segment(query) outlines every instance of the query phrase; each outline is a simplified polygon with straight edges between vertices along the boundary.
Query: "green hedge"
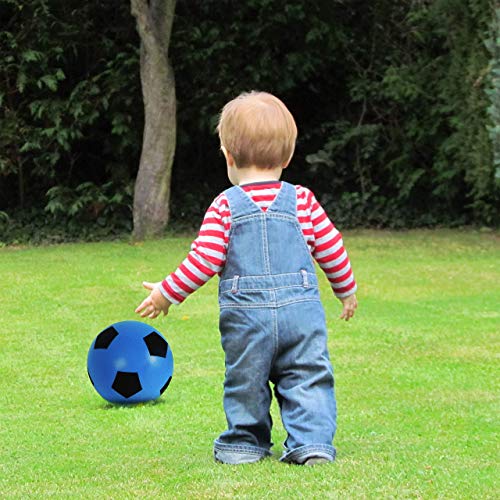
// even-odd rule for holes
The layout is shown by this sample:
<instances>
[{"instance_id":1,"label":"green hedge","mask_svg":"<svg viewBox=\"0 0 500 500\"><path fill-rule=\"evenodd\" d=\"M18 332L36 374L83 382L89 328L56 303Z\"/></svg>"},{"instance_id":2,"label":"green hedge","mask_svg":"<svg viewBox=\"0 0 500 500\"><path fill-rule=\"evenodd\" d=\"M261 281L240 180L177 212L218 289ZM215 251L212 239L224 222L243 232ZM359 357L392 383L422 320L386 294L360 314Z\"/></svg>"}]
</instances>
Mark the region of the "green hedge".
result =
<instances>
[{"instance_id":1,"label":"green hedge","mask_svg":"<svg viewBox=\"0 0 500 500\"><path fill-rule=\"evenodd\" d=\"M289 106L298 121L299 133L296 155L285 179L311 186L339 226L408 227L442 225L498 225L500 198L500 67L499 14L488 0L382 1L322 1L318 2L251 0L236 4L230 0L178 2L172 38L171 55L176 75L178 103L178 139L172 189L173 221L196 225L207 204L228 183L214 130L219 110L225 102L243 90L260 89L277 93ZM141 149L143 114L139 76L138 38L128 2L58 2L46 0L0 0L0 73L3 79L0 88L0 241L23 238L30 239L41 230L31 228L29 221L36 219L46 231L51 226L69 237L110 234L130 231L132 189Z\"/></svg>"}]
</instances>

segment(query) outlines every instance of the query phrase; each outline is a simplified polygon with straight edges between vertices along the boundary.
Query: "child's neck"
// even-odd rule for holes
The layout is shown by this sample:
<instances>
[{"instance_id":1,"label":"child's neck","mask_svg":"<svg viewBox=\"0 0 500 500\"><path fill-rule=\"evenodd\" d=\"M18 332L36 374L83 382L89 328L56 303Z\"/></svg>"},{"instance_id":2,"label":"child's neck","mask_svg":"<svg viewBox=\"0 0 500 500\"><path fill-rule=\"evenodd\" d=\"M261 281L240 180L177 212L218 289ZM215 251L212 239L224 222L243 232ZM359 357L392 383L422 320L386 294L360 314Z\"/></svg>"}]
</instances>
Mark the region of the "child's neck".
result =
<instances>
[{"instance_id":1,"label":"child's neck","mask_svg":"<svg viewBox=\"0 0 500 500\"><path fill-rule=\"evenodd\" d=\"M248 184L258 182L273 181L279 181L282 173L282 167L279 167L271 169L264 169L256 167L251 166L244 168L238 169L238 175L237 184L240 185Z\"/></svg>"}]
</instances>

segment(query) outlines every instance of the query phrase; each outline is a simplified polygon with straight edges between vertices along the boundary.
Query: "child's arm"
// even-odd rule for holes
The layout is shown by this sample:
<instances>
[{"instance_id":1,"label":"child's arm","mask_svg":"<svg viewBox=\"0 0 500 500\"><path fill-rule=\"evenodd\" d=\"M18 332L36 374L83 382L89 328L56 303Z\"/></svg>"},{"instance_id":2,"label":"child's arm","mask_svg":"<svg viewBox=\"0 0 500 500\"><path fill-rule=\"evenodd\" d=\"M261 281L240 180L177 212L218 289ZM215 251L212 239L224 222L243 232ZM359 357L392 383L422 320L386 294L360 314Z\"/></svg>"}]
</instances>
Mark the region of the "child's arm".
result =
<instances>
[{"instance_id":1,"label":"child's arm","mask_svg":"<svg viewBox=\"0 0 500 500\"><path fill-rule=\"evenodd\" d=\"M153 291L136 309L135 313L140 313L142 317L156 318L162 312L166 315L171 304L179 304L216 274L221 271L225 263L228 233L230 225L230 214L226 197L222 195L217 197L207 211L198 235L191 247L190 252L178 268L161 282L157 283L143 282L144 287Z\"/></svg>"},{"instance_id":2,"label":"child's arm","mask_svg":"<svg viewBox=\"0 0 500 500\"><path fill-rule=\"evenodd\" d=\"M219 195L208 209L206 213L198 235L191 246L191 250L178 268L161 282L159 289L165 298L174 304L178 305L194 292L222 270L225 264L230 223L230 215L228 203L225 195Z\"/></svg>"},{"instance_id":3,"label":"child's arm","mask_svg":"<svg viewBox=\"0 0 500 500\"><path fill-rule=\"evenodd\" d=\"M343 304L343 310L340 318L347 321L352 318L357 307L357 300L355 294L357 287L354 277L349 258L343 244L342 235L335 227L320 204L316 199L311 191L308 191L307 203L310 215L310 221L312 225L314 238L314 247L313 256L327 277L335 295Z\"/></svg>"}]
</instances>

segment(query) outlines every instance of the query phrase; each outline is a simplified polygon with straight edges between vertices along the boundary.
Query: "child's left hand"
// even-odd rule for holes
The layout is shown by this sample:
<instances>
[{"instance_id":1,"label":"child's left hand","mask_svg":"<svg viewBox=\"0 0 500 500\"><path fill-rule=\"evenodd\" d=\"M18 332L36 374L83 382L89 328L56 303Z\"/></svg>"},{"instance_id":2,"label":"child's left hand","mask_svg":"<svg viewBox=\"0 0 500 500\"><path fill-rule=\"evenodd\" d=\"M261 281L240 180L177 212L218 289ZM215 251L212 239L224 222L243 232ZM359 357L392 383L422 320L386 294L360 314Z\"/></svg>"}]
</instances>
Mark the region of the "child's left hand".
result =
<instances>
[{"instance_id":1,"label":"child's left hand","mask_svg":"<svg viewBox=\"0 0 500 500\"><path fill-rule=\"evenodd\" d=\"M135 312L139 314L142 317L146 317L153 319L159 316L162 311L164 315L167 315L169 308L172 304L165 298L159 290L158 287L160 283L143 282L143 286L147 289L151 291L150 295L136 308Z\"/></svg>"},{"instance_id":2,"label":"child's left hand","mask_svg":"<svg viewBox=\"0 0 500 500\"><path fill-rule=\"evenodd\" d=\"M355 311L358 305L357 300L355 294L350 295L350 296L340 299L343 305L343 310L340 319L344 319L347 321L354 316Z\"/></svg>"}]
</instances>

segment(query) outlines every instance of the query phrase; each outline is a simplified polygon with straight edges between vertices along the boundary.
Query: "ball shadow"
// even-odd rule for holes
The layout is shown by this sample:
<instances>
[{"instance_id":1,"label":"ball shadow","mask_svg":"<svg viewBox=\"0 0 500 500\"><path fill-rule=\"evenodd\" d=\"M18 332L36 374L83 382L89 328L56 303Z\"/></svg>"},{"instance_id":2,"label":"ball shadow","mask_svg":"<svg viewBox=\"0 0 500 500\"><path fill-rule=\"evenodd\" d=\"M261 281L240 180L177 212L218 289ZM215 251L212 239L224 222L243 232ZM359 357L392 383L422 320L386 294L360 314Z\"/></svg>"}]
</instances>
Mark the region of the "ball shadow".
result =
<instances>
[{"instance_id":1,"label":"ball shadow","mask_svg":"<svg viewBox=\"0 0 500 500\"><path fill-rule=\"evenodd\" d=\"M125 404L104 403L97 408L104 410L126 410L133 409L139 407L145 407L156 406L165 404L165 400L160 399L151 401L135 403Z\"/></svg>"}]
</instances>

